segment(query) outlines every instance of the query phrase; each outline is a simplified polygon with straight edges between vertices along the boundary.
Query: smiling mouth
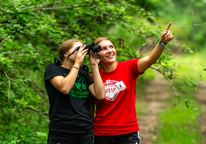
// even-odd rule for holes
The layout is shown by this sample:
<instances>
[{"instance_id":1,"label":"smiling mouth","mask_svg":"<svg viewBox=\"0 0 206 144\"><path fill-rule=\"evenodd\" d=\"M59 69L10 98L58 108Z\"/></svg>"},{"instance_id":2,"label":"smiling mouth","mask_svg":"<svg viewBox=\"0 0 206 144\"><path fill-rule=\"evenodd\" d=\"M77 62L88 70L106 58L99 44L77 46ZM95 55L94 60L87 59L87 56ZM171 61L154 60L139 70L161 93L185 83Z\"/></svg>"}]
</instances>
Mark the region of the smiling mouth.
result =
<instances>
[{"instance_id":1,"label":"smiling mouth","mask_svg":"<svg viewBox=\"0 0 206 144\"><path fill-rule=\"evenodd\" d=\"M110 58L113 58L115 56L113 55L110 55L106 57Z\"/></svg>"}]
</instances>

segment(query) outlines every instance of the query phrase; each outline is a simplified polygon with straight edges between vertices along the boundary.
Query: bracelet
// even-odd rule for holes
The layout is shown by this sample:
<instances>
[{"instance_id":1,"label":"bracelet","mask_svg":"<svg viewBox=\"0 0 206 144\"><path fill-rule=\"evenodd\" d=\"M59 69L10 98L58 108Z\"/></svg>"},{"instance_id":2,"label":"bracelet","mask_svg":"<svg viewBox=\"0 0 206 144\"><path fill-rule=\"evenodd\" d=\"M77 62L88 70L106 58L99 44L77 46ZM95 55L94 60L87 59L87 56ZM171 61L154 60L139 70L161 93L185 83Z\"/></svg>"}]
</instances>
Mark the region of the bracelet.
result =
<instances>
[{"instance_id":1,"label":"bracelet","mask_svg":"<svg viewBox=\"0 0 206 144\"><path fill-rule=\"evenodd\" d=\"M167 43L164 43L159 40L158 44L160 48L164 49L166 47ZM165 47L163 47L159 44L161 44Z\"/></svg>"},{"instance_id":2,"label":"bracelet","mask_svg":"<svg viewBox=\"0 0 206 144\"><path fill-rule=\"evenodd\" d=\"M80 70L78 67L74 66L72 66L72 68L76 68L76 69Z\"/></svg>"}]
</instances>

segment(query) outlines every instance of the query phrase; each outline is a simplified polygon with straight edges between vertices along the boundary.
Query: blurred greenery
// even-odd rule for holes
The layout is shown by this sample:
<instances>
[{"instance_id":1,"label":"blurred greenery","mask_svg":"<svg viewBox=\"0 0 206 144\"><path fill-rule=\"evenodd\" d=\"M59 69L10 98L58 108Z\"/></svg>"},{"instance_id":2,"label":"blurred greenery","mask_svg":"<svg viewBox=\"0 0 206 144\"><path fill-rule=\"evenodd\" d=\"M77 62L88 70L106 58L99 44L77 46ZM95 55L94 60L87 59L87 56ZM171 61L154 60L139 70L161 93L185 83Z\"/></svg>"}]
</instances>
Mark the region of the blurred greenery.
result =
<instances>
[{"instance_id":1,"label":"blurred greenery","mask_svg":"<svg viewBox=\"0 0 206 144\"><path fill-rule=\"evenodd\" d=\"M171 29L175 37L175 42L178 46L182 47L184 45L188 47L188 49L190 49L194 51L206 51L206 43L204 39L206 35L206 31L202 30L206 28L206 20L205 13L206 1L204 0L184 0L180 1L176 0L167 0L163 1L159 0L143 0L145 1L134 0L133 3L143 8L148 11L154 16L156 16L155 18L157 23L162 27L166 27L169 21L173 22Z\"/></svg>"},{"instance_id":2,"label":"blurred greenery","mask_svg":"<svg viewBox=\"0 0 206 144\"><path fill-rule=\"evenodd\" d=\"M194 92L195 85L190 84L185 80L184 79L185 85L184 89L181 83L176 83L175 85L180 88L182 98L178 97L177 99L174 99L172 95L170 98L170 102L168 107L164 112L160 113L159 112L160 120L157 127L158 129L158 133L154 140L157 144L167 143L168 144L183 144L187 143L194 144L198 143L199 144L203 144L204 140L199 130L199 126L198 119L201 113L201 108L199 104L197 102L195 97L194 99L195 91ZM194 87L191 90L190 87ZM173 95L173 92L170 94Z\"/></svg>"},{"instance_id":3,"label":"blurred greenery","mask_svg":"<svg viewBox=\"0 0 206 144\"><path fill-rule=\"evenodd\" d=\"M204 63L206 59L206 53L196 53L192 55L182 55L182 56L177 58L175 62L176 66L176 73L178 76L178 78L185 79L189 79L193 81L194 83L198 84L198 83L206 81L206 75L204 69Z\"/></svg>"},{"instance_id":4,"label":"blurred greenery","mask_svg":"<svg viewBox=\"0 0 206 144\"><path fill-rule=\"evenodd\" d=\"M161 73L166 80L175 81L177 73L183 77L191 78L196 83L205 80L205 76L206 68L204 63L205 59L206 44L204 40L206 34L204 30L206 25L205 22L206 17L205 0L185 0L181 1L175 0L168 0L164 1L156 0L144 0L146 1L134 0L125 1L117 0L61 0L57 1L53 0L49 0L45 1L41 0L1 0L0 5L0 68L0 131L0 144L31 143L46 143L49 123L48 114L49 105L48 101L48 97L44 87L44 72L47 65L53 62L53 58L57 56L58 47L66 40L73 38L79 39L86 43L93 41L98 37L102 36L110 38L114 43L117 50L118 57L118 61L122 61L130 59L144 57L156 45L162 32L171 20L173 23L171 29L175 37L173 41L169 44L156 64L143 75L140 80L147 81L155 78L154 70ZM190 66L194 64L192 69L196 72L191 75L185 71L192 70L186 66L189 60ZM171 54L181 54L178 60ZM88 65L88 56L84 64ZM183 68L178 70L177 66Z\"/></svg>"}]
</instances>

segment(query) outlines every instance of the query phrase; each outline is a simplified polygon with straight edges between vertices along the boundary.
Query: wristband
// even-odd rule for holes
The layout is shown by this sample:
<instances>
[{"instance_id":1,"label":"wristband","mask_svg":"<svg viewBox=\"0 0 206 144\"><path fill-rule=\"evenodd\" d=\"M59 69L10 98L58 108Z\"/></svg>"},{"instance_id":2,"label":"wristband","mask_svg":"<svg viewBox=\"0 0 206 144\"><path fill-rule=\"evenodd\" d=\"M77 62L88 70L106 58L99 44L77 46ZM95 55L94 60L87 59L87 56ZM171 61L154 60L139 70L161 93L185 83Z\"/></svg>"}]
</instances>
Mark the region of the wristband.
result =
<instances>
[{"instance_id":1,"label":"wristband","mask_svg":"<svg viewBox=\"0 0 206 144\"><path fill-rule=\"evenodd\" d=\"M166 47L167 43L164 43L159 40L158 44L160 48L164 49ZM163 47L159 44L161 44L165 47Z\"/></svg>"},{"instance_id":2,"label":"wristband","mask_svg":"<svg viewBox=\"0 0 206 144\"><path fill-rule=\"evenodd\" d=\"M80 70L78 67L74 66L72 66L72 68L76 68L76 69Z\"/></svg>"}]
</instances>

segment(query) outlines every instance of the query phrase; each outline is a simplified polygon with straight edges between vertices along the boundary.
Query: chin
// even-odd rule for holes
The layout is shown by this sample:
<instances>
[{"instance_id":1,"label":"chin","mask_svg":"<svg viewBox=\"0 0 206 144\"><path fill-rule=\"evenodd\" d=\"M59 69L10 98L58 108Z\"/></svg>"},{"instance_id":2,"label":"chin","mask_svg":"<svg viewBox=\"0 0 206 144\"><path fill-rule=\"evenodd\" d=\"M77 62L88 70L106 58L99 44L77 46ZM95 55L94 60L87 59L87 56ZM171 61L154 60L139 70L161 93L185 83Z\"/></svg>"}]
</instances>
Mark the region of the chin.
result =
<instances>
[{"instance_id":1,"label":"chin","mask_svg":"<svg viewBox=\"0 0 206 144\"><path fill-rule=\"evenodd\" d=\"M112 63L116 61L116 57L115 57L111 59L107 58L102 58L101 62L106 63Z\"/></svg>"},{"instance_id":2,"label":"chin","mask_svg":"<svg viewBox=\"0 0 206 144\"><path fill-rule=\"evenodd\" d=\"M107 60L107 63L113 63L117 61L114 59L110 60Z\"/></svg>"}]
</instances>

